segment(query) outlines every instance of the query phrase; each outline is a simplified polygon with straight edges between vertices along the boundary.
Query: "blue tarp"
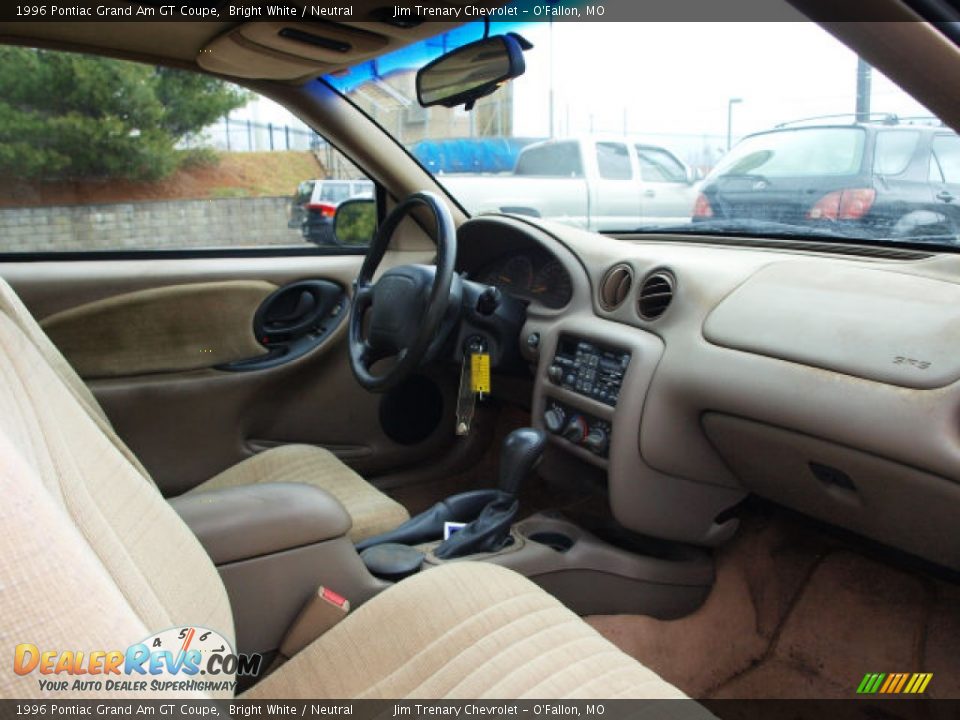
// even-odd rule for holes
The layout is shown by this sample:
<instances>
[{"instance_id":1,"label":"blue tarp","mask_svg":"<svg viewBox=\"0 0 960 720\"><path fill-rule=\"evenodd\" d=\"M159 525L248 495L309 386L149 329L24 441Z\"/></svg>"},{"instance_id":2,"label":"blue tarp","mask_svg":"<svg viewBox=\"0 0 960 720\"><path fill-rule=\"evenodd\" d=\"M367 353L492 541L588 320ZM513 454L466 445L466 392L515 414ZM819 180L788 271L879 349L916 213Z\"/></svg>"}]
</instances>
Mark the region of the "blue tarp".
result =
<instances>
[{"instance_id":1,"label":"blue tarp","mask_svg":"<svg viewBox=\"0 0 960 720\"><path fill-rule=\"evenodd\" d=\"M479 138L452 138L436 140L423 140L412 145L407 149L432 173L495 173L512 172L516 164L517 156L524 147L543 138L489 137Z\"/></svg>"}]
</instances>

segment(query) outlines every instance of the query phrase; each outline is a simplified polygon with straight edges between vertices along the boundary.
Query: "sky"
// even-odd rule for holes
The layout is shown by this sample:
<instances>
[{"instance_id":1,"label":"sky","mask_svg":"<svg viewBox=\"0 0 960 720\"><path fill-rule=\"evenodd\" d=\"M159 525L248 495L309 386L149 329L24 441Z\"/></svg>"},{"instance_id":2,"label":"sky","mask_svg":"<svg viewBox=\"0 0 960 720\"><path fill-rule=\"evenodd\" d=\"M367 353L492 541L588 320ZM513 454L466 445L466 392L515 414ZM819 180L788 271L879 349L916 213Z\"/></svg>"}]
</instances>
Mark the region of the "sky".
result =
<instances>
[{"instance_id":1,"label":"sky","mask_svg":"<svg viewBox=\"0 0 960 720\"><path fill-rule=\"evenodd\" d=\"M527 72L515 81L515 135L549 135L549 89L552 81L554 100L554 131L560 135L594 132L643 134L683 152L706 144L726 146L728 99L739 98L743 101L733 106L733 138L783 122L816 115L851 112L855 109L857 55L814 23L664 23L560 22L531 24L521 32L536 46L527 53ZM872 110L905 116L928 115L928 111L874 69L872 84Z\"/></svg>"}]
</instances>

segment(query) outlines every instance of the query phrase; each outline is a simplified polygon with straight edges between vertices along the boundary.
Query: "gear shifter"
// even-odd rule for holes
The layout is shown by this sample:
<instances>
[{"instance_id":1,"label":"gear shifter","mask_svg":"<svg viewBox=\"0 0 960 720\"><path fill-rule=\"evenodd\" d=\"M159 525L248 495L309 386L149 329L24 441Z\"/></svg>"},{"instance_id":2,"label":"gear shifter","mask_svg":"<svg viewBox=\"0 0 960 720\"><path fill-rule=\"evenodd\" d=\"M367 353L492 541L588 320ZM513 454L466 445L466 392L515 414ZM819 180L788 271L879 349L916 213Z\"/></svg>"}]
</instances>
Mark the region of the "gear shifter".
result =
<instances>
[{"instance_id":1,"label":"gear shifter","mask_svg":"<svg viewBox=\"0 0 960 720\"><path fill-rule=\"evenodd\" d=\"M501 458L499 484L497 495L482 511L477 518L458 531L433 551L437 558L448 559L478 553L498 551L507 544L511 526L519 508L519 502L516 496L522 483L540 463L547 438L543 431L531 428L521 428L510 433L504 441Z\"/></svg>"},{"instance_id":2,"label":"gear shifter","mask_svg":"<svg viewBox=\"0 0 960 720\"><path fill-rule=\"evenodd\" d=\"M499 490L512 496L516 495L523 480L529 476L539 463L542 457L546 439L545 433L541 430L530 428L520 428L510 433L505 439L502 450L498 486Z\"/></svg>"}]
</instances>

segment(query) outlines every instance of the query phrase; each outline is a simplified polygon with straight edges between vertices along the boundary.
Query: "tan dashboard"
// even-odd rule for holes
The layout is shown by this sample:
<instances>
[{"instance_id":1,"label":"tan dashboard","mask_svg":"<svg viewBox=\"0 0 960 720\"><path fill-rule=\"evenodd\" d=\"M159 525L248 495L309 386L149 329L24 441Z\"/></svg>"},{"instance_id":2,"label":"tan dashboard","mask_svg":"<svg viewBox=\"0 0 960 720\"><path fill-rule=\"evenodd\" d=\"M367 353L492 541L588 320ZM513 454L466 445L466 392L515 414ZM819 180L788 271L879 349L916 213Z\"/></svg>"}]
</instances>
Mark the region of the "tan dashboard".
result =
<instances>
[{"instance_id":1,"label":"tan dashboard","mask_svg":"<svg viewBox=\"0 0 960 720\"><path fill-rule=\"evenodd\" d=\"M736 520L726 511L751 492L950 567L960 568L960 539L954 531L960 496L960 256L887 252L879 256L713 245L666 237L627 242L536 220L494 216L474 219L461 228L466 241L475 236L508 238L521 235L555 255L571 276L572 300L562 309L531 304L520 344L535 369L534 422L543 426L556 423L543 415L557 404L610 430L605 454L598 454L585 433L553 431L553 444L607 472L612 514L625 526L654 536L706 545L721 543L736 531ZM631 354L614 406L557 379L556 354L562 337ZM625 267L630 280L624 293L622 274L608 280L614 267ZM645 301L669 295L662 309ZM535 347L526 341L533 333L540 338Z\"/></svg>"}]
</instances>

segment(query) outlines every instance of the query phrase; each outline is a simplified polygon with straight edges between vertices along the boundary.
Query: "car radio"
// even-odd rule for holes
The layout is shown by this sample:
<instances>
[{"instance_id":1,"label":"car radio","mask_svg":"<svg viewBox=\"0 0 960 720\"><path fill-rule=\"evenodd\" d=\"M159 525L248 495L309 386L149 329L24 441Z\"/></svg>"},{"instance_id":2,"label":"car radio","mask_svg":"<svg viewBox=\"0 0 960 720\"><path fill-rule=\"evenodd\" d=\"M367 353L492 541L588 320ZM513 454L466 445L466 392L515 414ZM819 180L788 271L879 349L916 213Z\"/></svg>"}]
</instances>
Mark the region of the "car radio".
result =
<instances>
[{"instance_id":1,"label":"car radio","mask_svg":"<svg viewBox=\"0 0 960 720\"><path fill-rule=\"evenodd\" d=\"M579 338L563 335L559 339L555 356L548 370L548 377L556 385L599 401L610 406L616 406L625 372L631 357L629 352L602 346Z\"/></svg>"}]
</instances>

